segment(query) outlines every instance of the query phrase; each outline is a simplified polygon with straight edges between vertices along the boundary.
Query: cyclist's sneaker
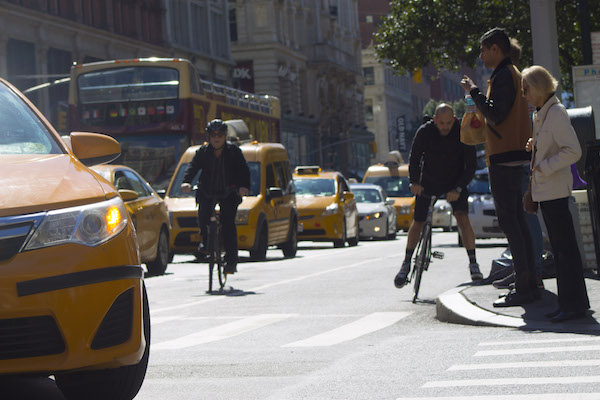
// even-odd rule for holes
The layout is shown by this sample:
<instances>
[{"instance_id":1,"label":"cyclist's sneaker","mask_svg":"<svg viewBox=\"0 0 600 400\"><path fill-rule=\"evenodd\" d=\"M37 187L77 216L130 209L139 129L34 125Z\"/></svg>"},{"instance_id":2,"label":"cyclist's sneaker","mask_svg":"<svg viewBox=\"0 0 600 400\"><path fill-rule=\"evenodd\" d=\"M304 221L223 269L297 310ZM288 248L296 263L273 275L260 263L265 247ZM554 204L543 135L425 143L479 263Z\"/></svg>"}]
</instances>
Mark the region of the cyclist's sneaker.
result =
<instances>
[{"instance_id":1,"label":"cyclist's sneaker","mask_svg":"<svg viewBox=\"0 0 600 400\"><path fill-rule=\"evenodd\" d=\"M483 278L483 276L481 272L480 273L479 265L476 263L470 263L469 266L469 268L471 276L472 281L476 281L484 279Z\"/></svg>"},{"instance_id":2,"label":"cyclist's sneaker","mask_svg":"<svg viewBox=\"0 0 600 400\"><path fill-rule=\"evenodd\" d=\"M227 274L233 274L237 272L237 270L236 265L237 267L237 263L236 261L232 261L230 262L226 262L224 268L224 273Z\"/></svg>"},{"instance_id":3,"label":"cyclist's sneaker","mask_svg":"<svg viewBox=\"0 0 600 400\"><path fill-rule=\"evenodd\" d=\"M193 253L198 261L204 261L208 259L209 257L208 251L204 245L203 243L199 243L197 250Z\"/></svg>"},{"instance_id":4,"label":"cyclist's sneaker","mask_svg":"<svg viewBox=\"0 0 600 400\"><path fill-rule=\"evenodd\" d=\"M403 263L401 268L397 275L395 276L394 283L396 288L402 288L407 282L407 277L410 271L410 261L408 261Z\"/></svg>"}]
</instances>

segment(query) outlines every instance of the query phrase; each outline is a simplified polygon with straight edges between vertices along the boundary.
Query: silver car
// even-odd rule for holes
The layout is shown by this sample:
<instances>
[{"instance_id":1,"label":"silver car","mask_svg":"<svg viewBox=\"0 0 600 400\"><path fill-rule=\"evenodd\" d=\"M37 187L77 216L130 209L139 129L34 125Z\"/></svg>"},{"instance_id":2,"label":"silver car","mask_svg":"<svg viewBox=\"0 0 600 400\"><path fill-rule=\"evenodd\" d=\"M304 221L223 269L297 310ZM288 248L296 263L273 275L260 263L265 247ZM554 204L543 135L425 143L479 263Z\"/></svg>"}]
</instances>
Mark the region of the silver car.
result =
<instances>
[{"instance_id":1,"label":"silver car","mask_svg":"<svg viewBox=\"0 0 600 400\"><path fill-rule=\"evenodd\" d=\"M432 213L432 228L442 228L445 232L449 232L456 229L457 225L457 221L452 212L452 207L448 201L444 199L437 200Z\"/></svg>"},{"instance_id":2,"label":"silver car","mask_svg":"<svg viewBox=\"0 0 600 400\"><path fill-rule=\"evenodd\" d=\"M469 194L468 204L469 208L469 218L475 234L475 239L488 238L504 238L505 236L499 226L493 198L491 194L489 183L488 169L485 168L477 170L474 177L468 186ZM459 233L458 241L459 245L463 245Z\"/></svg>"},{"instance_id":3,"label":"silver car","mask_svg":"<svg viewBox=\"0 0 600 400\"><path fill-rule=\"evenodd\" d=\"M349 184L350 188L353 193L356 200L359 217L360 238L365 238L394 239L396 235L396 210L394 207L394 200L388 198L381 186L372 184L364 184Z\"/></svg>"}]
</instances>

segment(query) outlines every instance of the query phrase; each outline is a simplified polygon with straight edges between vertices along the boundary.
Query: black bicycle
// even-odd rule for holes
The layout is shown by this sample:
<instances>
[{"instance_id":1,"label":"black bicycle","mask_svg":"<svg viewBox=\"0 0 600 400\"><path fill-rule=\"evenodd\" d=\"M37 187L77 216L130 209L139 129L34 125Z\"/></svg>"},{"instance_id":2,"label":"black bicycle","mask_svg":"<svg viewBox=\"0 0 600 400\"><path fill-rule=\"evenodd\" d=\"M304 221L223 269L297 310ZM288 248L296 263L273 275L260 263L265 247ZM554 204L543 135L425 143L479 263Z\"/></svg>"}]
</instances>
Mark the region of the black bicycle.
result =
<instances>
[{"instance_id":1,"label":"black bicycle","mask_svg":"<svg viewBox=\"0 0 600 400\"><path fill-rule=\"evenodd\" d=\"M225 262L224 257L224 250L222 230L219 214L216 209L217 202L211 207L211 211L207 233L208 235L207 245L208 253L208 266L209 270L208 289L209 293L212 293L213 283L213 273L216 269L219 285L219 289L222 290L227 280L227 276L224 272L224 266Z\"/></svg>"},{"instance_id":2,"label":"black bicycle","mask_svg":"<svg viewBox=\"0 0 600 400\"><path fill-rule=\"evenodd\" d=\"M431 258L444 259L444 252L432 251L432 214L434 205L437 200L435 196L422 195L425 197L430 197L430 202L426 221L421 234L420 240L416 248L414 260L414 266L412 270L410 279L413 283L413 298L412 302L415 303L418 296L423 272L427 270L431 261Z\"/></svg>"}]
</instances>

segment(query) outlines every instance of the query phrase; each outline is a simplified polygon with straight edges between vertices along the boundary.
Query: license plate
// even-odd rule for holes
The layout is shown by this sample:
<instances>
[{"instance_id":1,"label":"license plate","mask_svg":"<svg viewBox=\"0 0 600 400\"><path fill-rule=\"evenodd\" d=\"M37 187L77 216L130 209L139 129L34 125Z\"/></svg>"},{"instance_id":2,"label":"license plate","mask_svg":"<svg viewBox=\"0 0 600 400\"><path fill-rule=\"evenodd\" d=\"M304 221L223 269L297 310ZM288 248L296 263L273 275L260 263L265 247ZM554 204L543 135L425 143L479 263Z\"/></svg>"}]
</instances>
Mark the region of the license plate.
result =
<instances>
[{"instance_id":1,"label":"license plate","mask_svg":"<svg viewBox=\"0 0 600 400\"><path fill-rule=\"evenodd\" d=\"M190 235L190 240L193 242L200 242L202 238L202 236L198 233L194 233Z\"/></svg>"}]
</instances>

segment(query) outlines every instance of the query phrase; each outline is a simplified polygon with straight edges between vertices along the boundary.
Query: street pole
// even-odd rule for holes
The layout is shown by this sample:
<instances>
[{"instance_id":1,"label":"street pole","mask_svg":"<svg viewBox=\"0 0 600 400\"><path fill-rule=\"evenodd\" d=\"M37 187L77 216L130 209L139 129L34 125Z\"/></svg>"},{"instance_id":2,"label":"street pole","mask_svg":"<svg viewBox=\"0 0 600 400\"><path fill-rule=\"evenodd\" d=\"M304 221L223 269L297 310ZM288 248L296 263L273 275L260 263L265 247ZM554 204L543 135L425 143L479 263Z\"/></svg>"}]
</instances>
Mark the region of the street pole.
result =
<instances>
[{"instance_id":1,"label":"street pole","mask_svg":"<svg viewBox=\"0 0 600 400\"><path fill-rule=\"evenodd\" d=\"M530 0L531 25L532 33L533 57L534 64L542 66L548 70L559 82L561 77L559 62L558 41L556 22L556 0ZM559 83L556 93L560 99L560 84Z\"/></svg>"}]
</instances>

